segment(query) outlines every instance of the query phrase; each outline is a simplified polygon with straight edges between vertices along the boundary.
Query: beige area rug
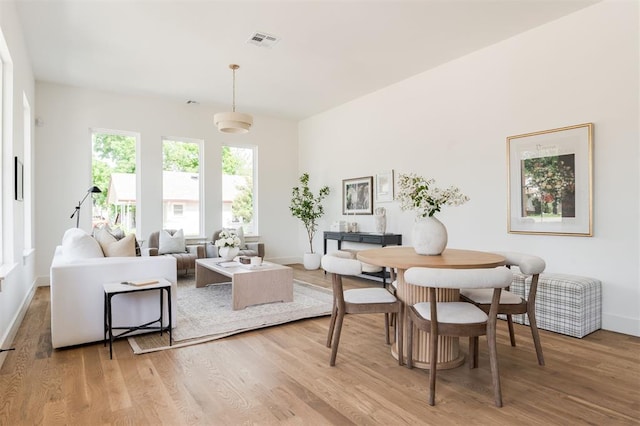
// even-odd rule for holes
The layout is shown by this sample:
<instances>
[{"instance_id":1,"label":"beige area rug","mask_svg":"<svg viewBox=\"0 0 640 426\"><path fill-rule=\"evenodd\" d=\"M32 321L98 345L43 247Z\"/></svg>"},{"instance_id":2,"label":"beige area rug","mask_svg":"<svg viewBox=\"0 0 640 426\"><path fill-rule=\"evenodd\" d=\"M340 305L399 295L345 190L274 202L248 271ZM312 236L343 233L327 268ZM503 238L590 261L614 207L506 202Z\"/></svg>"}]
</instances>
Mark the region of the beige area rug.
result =
<instances>
[{"instance_id":1,"label":"beige area rug","mask_svg":"<svg viewBox=\"0 0 640 426\"><path fill-rule=\"evenodd\" d=\"M330 315L332 306L332 295L330 290L299 281L294 279L294 302L281 302L258 305L235 311L231 309L231 284L212 285L200 288L179 282L177 300L177 327L173 329L173 345L169 347L167 334L152 333L129 337L128 340L135 354L140 354L183 347L211 341L247 331L314 317Z\"/></svg>"}]
</instances>

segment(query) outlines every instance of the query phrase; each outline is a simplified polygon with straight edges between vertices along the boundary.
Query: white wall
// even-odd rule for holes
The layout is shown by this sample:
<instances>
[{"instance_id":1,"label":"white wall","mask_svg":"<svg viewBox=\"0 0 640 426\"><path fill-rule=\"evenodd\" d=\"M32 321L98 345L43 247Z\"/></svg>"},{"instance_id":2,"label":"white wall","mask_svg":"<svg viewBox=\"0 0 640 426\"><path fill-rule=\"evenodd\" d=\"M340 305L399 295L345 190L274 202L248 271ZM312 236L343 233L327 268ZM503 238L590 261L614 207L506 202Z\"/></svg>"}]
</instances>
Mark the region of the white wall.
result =
<instances>
[{"instance_id":1,"label":"white wall","mask_svg":"<svg viewBox=\"0 0 640 426\"><path fill-rule=\"evenodd\" d=\"M24 163L24 128L23 93L33 109L34 102L34 77L28 57L14 3L0 2L0 26L11 60L11 65L6 66L11 90L4 94L12 100L2 106L10 113L10 121L3 123L5 137L2 146L2 206L3 264L0 268L6 276L0 286L0 349L9 347L29 301L33 295L34 285L34 252L25 251L24 236L25 225L24 212L24 202L14 201L14 156L18 156ZM0 367L6 356L3 352L0 356ZM25 174L30 166L25 163Z\"/></svg>"},{"instance_id":2,"label":"white wall","mask_svg":"<svg viewBox=\"0 0 640 426\"><path fill-rule=\"evenodd\" d=\"M139 237L146 239L151 232L162 228L162 137L182 137L204 140L205 220L206 237L210 239L214 231L221 226L221 143L254 145L258 147L258 215L259 233L266 246L266 257L284 263L297 256L296 235L288 230L295 227L295 222L288 212L289 189L296 183L297 163L297 126L295 122L264 117L254 117L254 127L247 135L226 135L218 132L213 124L213 115L225 106L216 109L199 105L188 105L180 101L137 96L128 96L39 82L37 88L36 116L41 123L35 130L37 162L36 173L38 207L36 220L37 275L46 279L55 247L59 244L66 229L75 226L75 219L69 219L75 207L91 185L91 146L90 129L95 128L129 131L139 133L141 138L138 154L141 161L139 172L141 179L140 204L141 220L138 224ZM81 212L80 228L91 231L90 211L86 201Z\"/></svg>"},{"instance_id":3,"label":"white wall","mask_svg":"<svg viewBox=\"0 0 640 426\"><path fill-rule=\"evenodd\" d=\"M312 181L318 186L326 184L333 188L320 229L326 229L333 220L341 219L341 179L370 176L381 170L394 169L396 173L416 172L427 177L434 177L441 186L457 185L472 199L463 206L445 208L438 216L448 227L450 248L499 249L527 252L541 256L547 261L547 272L560 272L596 277L603 282L603 328L640 336L639 225L639 86L638 3L630 1L612 1L601 3L308 119L300 123L300 170L310 172ZM507 233L506 137L586 122L594 122L594 234L593 238L577 237L518 235ZM413 214L399 211L398 202L379 204L387 208L388 221L387 232L403 233L404 244L409 245ZM360 216L357 220L364 231L374 231L373 216ZM320 250L322 241L319 237L315 243Z\"/></svg>"}]
</instances>

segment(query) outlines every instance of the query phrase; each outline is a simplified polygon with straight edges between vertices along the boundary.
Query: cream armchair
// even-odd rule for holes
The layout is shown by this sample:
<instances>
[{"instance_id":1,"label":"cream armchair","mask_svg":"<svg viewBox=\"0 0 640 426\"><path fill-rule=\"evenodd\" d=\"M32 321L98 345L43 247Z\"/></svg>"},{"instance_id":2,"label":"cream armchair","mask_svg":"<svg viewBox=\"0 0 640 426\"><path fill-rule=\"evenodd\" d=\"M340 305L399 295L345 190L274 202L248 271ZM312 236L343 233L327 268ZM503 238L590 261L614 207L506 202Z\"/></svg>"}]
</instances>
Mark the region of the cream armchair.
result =
<instances>
[{"instance_id":1,"label":"cream armchair","mask_svg":"<svg viewBox=\"0 0 640 426\"><path fill-rule=\"evenodd\" d=\"M201 244L195 245L186 245L183 238L178 246L168 252L164 251L160 240L160 231L157 231L150 234L147 245L147 247L143 252L144 255L154 256L163 255L174 257L177 263L177 271L184 270L186 274L190 270L195 270L195 263L196 259L207 257L206 256L205 246ZM176 230L167 229L168 234L173 237L178 233L181 233L181 230L176 231Z\"/></svg>"}]
</instances>

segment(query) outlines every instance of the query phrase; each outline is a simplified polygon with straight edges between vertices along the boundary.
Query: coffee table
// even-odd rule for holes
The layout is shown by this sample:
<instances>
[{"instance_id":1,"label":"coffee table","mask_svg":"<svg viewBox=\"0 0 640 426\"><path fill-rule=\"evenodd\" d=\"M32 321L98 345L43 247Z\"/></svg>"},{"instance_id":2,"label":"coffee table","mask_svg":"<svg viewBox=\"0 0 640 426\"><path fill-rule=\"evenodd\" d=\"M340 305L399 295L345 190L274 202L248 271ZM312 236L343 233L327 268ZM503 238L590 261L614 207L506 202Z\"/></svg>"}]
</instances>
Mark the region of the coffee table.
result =
<instances>
[{"instance_id":1,"label":"coffee table","mask_svg":"<svg viewBox=\"0 0 640 426\"><path fill-rule=\"evenodd\" d=\"M221 258L196 259L196 287L200 288L211 284L228 283L231 277L232 289L232 310L239 310L251 305L276 302L293 302L293 270L289 267L269 262L264 262L258 266L242 264L225 260Z\"/></svg>"}]
</instances>

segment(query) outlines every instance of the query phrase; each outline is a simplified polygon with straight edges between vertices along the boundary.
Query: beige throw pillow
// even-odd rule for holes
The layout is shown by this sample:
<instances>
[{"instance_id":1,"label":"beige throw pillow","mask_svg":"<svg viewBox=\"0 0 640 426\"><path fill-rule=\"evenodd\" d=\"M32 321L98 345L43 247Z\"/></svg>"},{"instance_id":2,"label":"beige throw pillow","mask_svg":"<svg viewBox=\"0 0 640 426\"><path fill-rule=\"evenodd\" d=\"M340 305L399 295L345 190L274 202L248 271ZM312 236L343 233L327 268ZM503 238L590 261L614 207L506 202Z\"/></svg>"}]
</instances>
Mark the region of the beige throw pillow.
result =
<instances>
[{"instance_id":1,"label":"beige throw pillow","mask_svg":"<svg viewBox=\"0 0 640 426\"><path fill-rule=\"evenodd\" d=\"M165 230L161 230L159 234L159 243L158 254L183 253L186 251L186 247L184 235L182 229L176 231L172 236Z\"/></svg>"},{"instance_id":2,"label":"beige throw pillow","mask_svg":"<svg viewBox=\"0 0 640 426\"><path fill-rule=\"evenodd\" d=\"M101 247L103 252L106 257L132 257L136 256L136 241L135 234L131 234L119 239L110 233L108 229L99 229L95 234L95 237Z\"/></svg>"}]
</instances>

